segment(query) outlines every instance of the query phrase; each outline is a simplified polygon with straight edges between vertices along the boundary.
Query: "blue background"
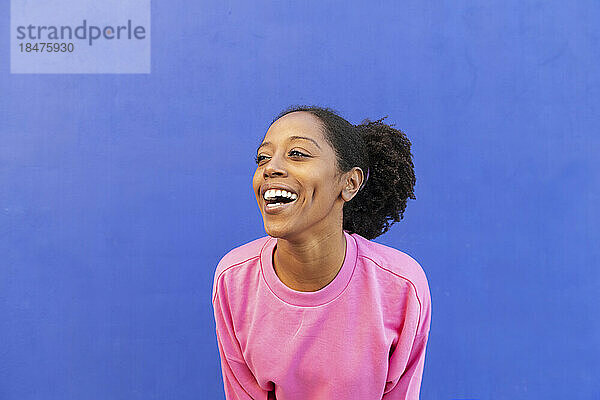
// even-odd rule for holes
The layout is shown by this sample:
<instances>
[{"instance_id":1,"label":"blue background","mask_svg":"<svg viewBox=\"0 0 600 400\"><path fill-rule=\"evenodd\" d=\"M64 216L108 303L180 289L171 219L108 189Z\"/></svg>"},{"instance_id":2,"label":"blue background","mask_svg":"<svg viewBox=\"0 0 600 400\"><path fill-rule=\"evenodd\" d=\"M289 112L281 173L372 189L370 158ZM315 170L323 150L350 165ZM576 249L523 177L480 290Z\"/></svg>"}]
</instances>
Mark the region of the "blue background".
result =
<instances>
[{"instance_id":1,"label":"blue background","mask_svg":"<svg viewBox=\"0 0 600 400\"><path fill-rule=\"evenodd\" d=\"M0 5L0 165L0 399L175 399L224 398L210 298L215 265L228 250L265 234L251 186L254 153L273 116L289 104L306 103L334 107L353 123L385 116L412 139L417 180L416 201L409 201L404 220L377 240L411 254L426 270L432 294L433 318L421 394L423 399L600 399L599 239L600 161L600 3L593 1L490 1L354 3L303 2L274 4L237 1L152 2L152 73L148 75L10 75L9 70L9 2Z\"/></svg>"}]
</instances>

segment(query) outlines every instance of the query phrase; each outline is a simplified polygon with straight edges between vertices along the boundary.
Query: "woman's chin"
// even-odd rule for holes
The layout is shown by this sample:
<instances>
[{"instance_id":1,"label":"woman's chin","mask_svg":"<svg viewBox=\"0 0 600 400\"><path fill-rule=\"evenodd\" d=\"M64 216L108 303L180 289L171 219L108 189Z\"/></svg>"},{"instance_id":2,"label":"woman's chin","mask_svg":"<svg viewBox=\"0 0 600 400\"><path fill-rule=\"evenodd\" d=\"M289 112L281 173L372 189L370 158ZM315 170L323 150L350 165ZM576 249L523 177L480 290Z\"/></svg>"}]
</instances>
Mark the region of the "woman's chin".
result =
<instances>
[{"instance_id":1,"label":"woman's chin","mask_svg":"<svg viewBox=\"0 0 600 400\"><path fill-rule=\"evenodd\" d=\"M283 230L278 229L274 229L265 224L265 230L266 234L272 237L277 238L284 237L285 233Z\"/></svg>"},{"instance_id":2,"label":"woman's chin","mask_svg":"<svg viewBox=\"0 0 600 400\"><path fill-rule=\"evenodd\" d=\"M270 222L265 222L264 225L265 232L270 236L276 238L284 238L292 233L289 227L281 226L281 225Z\"/></svg>"}]
</instances>

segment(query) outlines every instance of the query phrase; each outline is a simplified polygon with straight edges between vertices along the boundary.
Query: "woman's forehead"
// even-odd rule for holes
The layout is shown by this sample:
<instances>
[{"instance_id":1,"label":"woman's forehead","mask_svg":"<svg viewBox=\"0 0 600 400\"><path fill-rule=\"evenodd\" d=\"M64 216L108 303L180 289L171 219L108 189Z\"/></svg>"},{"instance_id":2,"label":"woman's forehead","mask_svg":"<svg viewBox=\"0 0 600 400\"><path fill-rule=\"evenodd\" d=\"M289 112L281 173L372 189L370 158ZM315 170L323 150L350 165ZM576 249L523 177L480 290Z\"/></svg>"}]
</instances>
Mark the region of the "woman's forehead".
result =
<instances>
[{"instance_id":1,"label":"woman's forehead","mask_svg":"<svg viewBox=\"0 0 600 400\"><path fill-rule=\"evenodd\" d=\"M308 112L295 112L285 115L274 122L269 128L264 138L263 142L279 142L303 139L307 139L313 142L319 147L323 147L324 138L322 132L322 123L317 117Z\"/></svg>"}]
</instances>

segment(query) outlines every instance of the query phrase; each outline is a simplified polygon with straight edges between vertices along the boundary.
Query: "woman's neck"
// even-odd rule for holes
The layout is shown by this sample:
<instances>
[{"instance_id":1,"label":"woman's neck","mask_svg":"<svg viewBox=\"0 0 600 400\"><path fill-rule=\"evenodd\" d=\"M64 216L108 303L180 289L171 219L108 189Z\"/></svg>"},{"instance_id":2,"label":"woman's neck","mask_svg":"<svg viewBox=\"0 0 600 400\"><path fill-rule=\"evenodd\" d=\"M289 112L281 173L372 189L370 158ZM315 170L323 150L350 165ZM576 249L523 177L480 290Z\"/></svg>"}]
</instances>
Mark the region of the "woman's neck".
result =
<instances>
[{"instance_id":1,"label":"woman's neck","mask_svg":"<svg viewBox=\"0 0 600 400\"><path fill-rule=\"evenodd\" d=\"M287 286L298 291L310 292L319 290L328 285L337 276L344 262L346 251L346 241L344 232L340 229L329 233L310 236L297 240L292 241L278 237L273 257L273 263L275 271L281 281Z\"/></svg>"}]
</instances>

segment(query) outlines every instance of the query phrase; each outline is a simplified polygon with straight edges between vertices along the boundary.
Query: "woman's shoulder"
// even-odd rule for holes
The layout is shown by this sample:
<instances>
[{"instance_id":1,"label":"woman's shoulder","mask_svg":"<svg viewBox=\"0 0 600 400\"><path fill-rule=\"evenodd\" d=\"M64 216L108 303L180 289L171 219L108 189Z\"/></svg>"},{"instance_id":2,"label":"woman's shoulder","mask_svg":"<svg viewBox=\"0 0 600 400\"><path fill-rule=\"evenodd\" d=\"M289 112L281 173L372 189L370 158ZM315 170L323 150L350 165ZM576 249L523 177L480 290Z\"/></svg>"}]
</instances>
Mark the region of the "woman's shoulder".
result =
<instances>
[{"instance_id":1,"label":"woman's shoulder","mask_svg":"<svg viewBox=\"0 0 600 400\"><path fill-rule=\"evenodd\" d=\"M417 300L419 309L418 334L424 334L428 332L430 327L431 311L431 295L427 278L423 269L419 263L411 256L404 252L390 246L375 242L367 239L359 235L352 235L356 237L358 248L358 257L370 266L370 270L384 275L379 275L386 282L394 281L399 285L383 285L387 288L409 287Z\"/></svg>"},{"instance_id":2,"label":"woman's shoulder","mask_svg":"<svg viewBox=\"0 0 600 400\"><path fill-rule=\"evenodd\" d=\"M241 267L249 262L260 258L261 250L268 241L273 238L269 236L264 236L238 246L228 251L219 261L215 270L213 284L213 297L218 280L228 271L237 267Z\"/></svg>"},{"instance_id":3,"label":"woman's shoulder","mask_svg":"<svg viewBox=\"0 0 600 400\"><path fill-rule=\"evenodd\" d=\"M228 251L219 261L216 272L227 269L233 266L242 264L248 260L259 257L262 247L272 238L269 236L264 236L238 246Z\"/></svg>"},{"instance_id":4,"label":"woman's shoulder","mask_svg":"<svg viewBox=\"0 0 600 400\"><path fill-rule=\"evenodd\" d=\"M385 264L391 264L403 266L408 264L413 268L422 269L419 263L410 255L394 247L370 240L363 237L358 234L354 233L352 235L357 240L357 244L359 251L359 256L363 256L371 258L375 261L378 260Z\"/></svg>"},{"instance_id":5,"label":"woman's shoulder","mask_svg":"<svg viewBox=\"0 0 600 400\"><path fill-rule=\"evenodd\" d=\"M358 253L358 257L371 262L379 269L395 276L403 280L410 281L416 288L417 292L429 292L428 284L426 275L421 265L410 255L393 247L367 239L357 234L351 234L357 240Z\"/></svg>"}]
</instances>

